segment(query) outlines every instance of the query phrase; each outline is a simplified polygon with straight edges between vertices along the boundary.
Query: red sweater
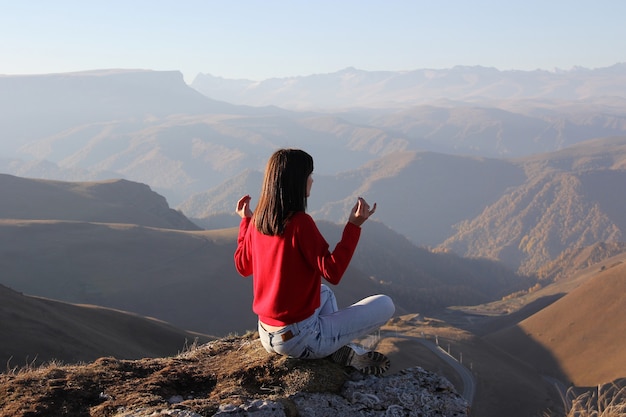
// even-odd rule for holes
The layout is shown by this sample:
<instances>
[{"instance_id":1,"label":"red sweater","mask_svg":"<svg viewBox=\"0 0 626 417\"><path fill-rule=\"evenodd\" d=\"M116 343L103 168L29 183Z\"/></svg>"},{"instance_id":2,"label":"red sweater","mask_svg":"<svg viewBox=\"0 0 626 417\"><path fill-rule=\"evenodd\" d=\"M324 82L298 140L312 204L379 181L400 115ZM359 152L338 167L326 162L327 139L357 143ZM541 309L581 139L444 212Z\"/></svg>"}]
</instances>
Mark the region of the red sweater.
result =
<instances>
[{"instance_id":1,"label":"red sweater","mask_svg":"<svg viewBox=\"0 0 626 417\"><path fill-rule=\"evenodd\" d=\"M361 233L361 228L349 222L345 226L342 237L333 252L329 252L329 245L321 234L312 218L304 212L298 212L291 217L282 236L267 236L257 231L250 218L243 218L240 224L237 248L234 255L236 269L244 278L253 274L253 310L262 322L274 326L281 326L301 321L312 315L314 311L320 304L320 288L322 275L329 283L338 284L347 268L355 250Z\"/></svg>"}]
</instances>

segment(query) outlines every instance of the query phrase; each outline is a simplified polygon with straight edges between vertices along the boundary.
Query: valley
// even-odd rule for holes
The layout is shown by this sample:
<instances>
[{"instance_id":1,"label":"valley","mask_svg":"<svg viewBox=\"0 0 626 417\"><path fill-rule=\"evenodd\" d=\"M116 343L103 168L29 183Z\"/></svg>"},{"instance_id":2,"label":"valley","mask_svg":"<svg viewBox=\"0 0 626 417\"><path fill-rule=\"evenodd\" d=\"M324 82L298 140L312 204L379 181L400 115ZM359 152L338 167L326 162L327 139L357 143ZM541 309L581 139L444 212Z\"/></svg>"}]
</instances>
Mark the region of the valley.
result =
<instances>
[{"instance_id":1,"label":"valley","mask_svg":"<svg viewBox=\"0 0 626 417\"><path fill-rule=\"evenodd\" d=\"M0 185L15 197L0 202L0 259L5 287L3 334L12 336L1 341L2 360L12 366L56 360L71 362L95 360L106 354L124 358L174 354L187 344L254 329L256 320L250 309L251 297L250 281L239 277L232 266L237 227L203 230L169 207L166 201L143 185L125 181L78 183L36 180L0 175ZM555 381L563 390L572 387L582 390L623 377L626 366L624 353L616 347L626 344L624 318L626 289L622 289L626 256L620 243L604 243L564 253L547 266L542 278L518 275L500 263L482 259L462 258L450 252L418 247L380 222L372 221L365 230L353 261L336 293L341 305L379 291L394 297L398 315L366 343L386 353L392 360L392 373L415 365L447 377L472 403L473 414L487 417L500 415L523 416L564 408ZM329 241L337 240L342 228L337 224L321 220L318 226ZM41 302L48 306L45 322L38 311ZM154 351L154 338L170 342ZM154 328L150 316L162 321L165 327ZM137 334L146 334L137 345ZM86 333L70 329L92 329Z\"/></svg>"},{"instance_id":2,"label":"valley","mask_svg":"<svg viewBox=\"0 0 626 417\"><path fill-rule=\"evenodd\" d=\"M606 260L608 267L598 264L585 269L571 279L549 285L533 294L477 306L452 307L430 317L418 314L411 314L398 317L389 322L375 339L377 348L387 353L393 361L392 371L398 371L405 367L416 366L444 374L456 387L459 392L473 396L472 415L488 416L507 415L536 415L541 410L550 410L558 414L571 405L562 403L564 398L570 398L568 390L583 392L591 390L603 381L608 383L622 380L626 366L626 356L621 348L626 342L626 330L623 319L623 310L626 306L626 299L623 295L625 254ZM593 291L588 290L594 281L605 280L606 286L619 293L613 297L602 294L596 284ZM439 357L448 355L466 368L460 372ZM466 371L472 375L473 380L461 378ZM466 391L471 384L475 384L475 390ZM430 354L434 347L440 355ZM604 323L596 322L602 316Z\"/></svg>"}]
</instances>

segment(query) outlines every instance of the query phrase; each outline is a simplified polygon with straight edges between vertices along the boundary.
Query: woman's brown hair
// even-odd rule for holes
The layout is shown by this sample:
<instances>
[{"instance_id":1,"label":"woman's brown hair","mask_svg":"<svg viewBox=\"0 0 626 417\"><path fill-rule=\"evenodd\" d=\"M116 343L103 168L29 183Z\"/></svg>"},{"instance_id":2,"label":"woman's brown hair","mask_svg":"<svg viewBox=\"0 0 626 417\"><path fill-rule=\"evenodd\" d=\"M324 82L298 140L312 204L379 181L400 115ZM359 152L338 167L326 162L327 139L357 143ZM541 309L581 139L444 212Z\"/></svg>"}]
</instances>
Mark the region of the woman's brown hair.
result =
<instances>
[{"instance_id":1,"label":"woman's brown hair","mask_svg":"<svg viewBox=\"0 0 626 417\"><path fill-rule=\"evenodd\" d=\"M281 235L290 216L297 212L306 210L307 204L307 180L313 171L313 158L307 153L298 149L280 149L273 154L268 161L258 204L254 213L254 223L258 231L266 235L274 236Z\"/></svg>"}]
</instances>

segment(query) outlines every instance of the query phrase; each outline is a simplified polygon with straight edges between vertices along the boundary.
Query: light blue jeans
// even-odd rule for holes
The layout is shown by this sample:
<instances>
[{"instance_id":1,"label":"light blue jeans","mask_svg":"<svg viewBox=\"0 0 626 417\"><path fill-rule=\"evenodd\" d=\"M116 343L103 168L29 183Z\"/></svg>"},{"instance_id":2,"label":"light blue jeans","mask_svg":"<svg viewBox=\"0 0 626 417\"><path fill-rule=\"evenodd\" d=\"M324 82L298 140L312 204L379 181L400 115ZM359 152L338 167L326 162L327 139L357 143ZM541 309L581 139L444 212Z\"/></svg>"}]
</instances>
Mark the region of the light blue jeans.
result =
<instances>
[{"instance_id":1,"label":"light blue jeans","mask_svg":"<svg viewBox=\"0 0 626 417\"><path fill-rule=\"evenodd\" d=\"M311 316L300 322L288 325L276 332L267 332L259 320L258 327L261 343L268 352L304 359L315 359L329 356L343 346L376 330L390 319L396 310L391 298L385 295L376 295L368 297L344 309L339 310L334 293L328 286L322 283L320 306Z\"/></svg>"}]
</instances>

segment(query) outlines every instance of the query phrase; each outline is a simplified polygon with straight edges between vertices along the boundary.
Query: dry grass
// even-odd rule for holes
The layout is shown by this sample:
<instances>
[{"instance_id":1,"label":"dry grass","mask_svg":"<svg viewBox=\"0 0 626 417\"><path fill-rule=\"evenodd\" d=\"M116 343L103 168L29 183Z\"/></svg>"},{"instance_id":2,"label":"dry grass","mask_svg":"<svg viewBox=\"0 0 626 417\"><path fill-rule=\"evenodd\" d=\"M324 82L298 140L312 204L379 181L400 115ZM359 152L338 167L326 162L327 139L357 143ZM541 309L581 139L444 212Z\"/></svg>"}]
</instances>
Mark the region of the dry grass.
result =
<instances>
[{"instance_id":1,"label":"dry grass","mask_svg":"<svg viewBox=\"0 0 626 417\"><path fill-rule=\"evenodd\" d=\"M567 407L566 417L623 417L626 413L626 385L614 383L599 385L596 389L588 391L582 394L576 394L574 389L569 389L563 399L564 403Z\"/></svg>"},{"instance_id":2,"label":"dry grass","mask_svg":"<svg viewBox=\"0 0 626 417\"><path fill-rule=\"evenodd\" d=\"M131 410L140 408L157 411L172 407L182 408L204 415L212 415L217 412L219 405L225 403L240 404L250 399L261 398L287 402L286 397L297 392L337 392L348 377L343 367L328 360L304 361L268 354L262 347L255 332L239 337L235 336L218 340L204 345L192 345L184 352L174 357L134 360L120 360L110 357L101 358L92 363L73 365L51 363L38 367L27 367L0 374L0 416L24 417L36 415L42 417L81 416L102 417L109 416L121 409ZM180 398L172 405L174 395Z\"/></svg>"}]
</instances>

